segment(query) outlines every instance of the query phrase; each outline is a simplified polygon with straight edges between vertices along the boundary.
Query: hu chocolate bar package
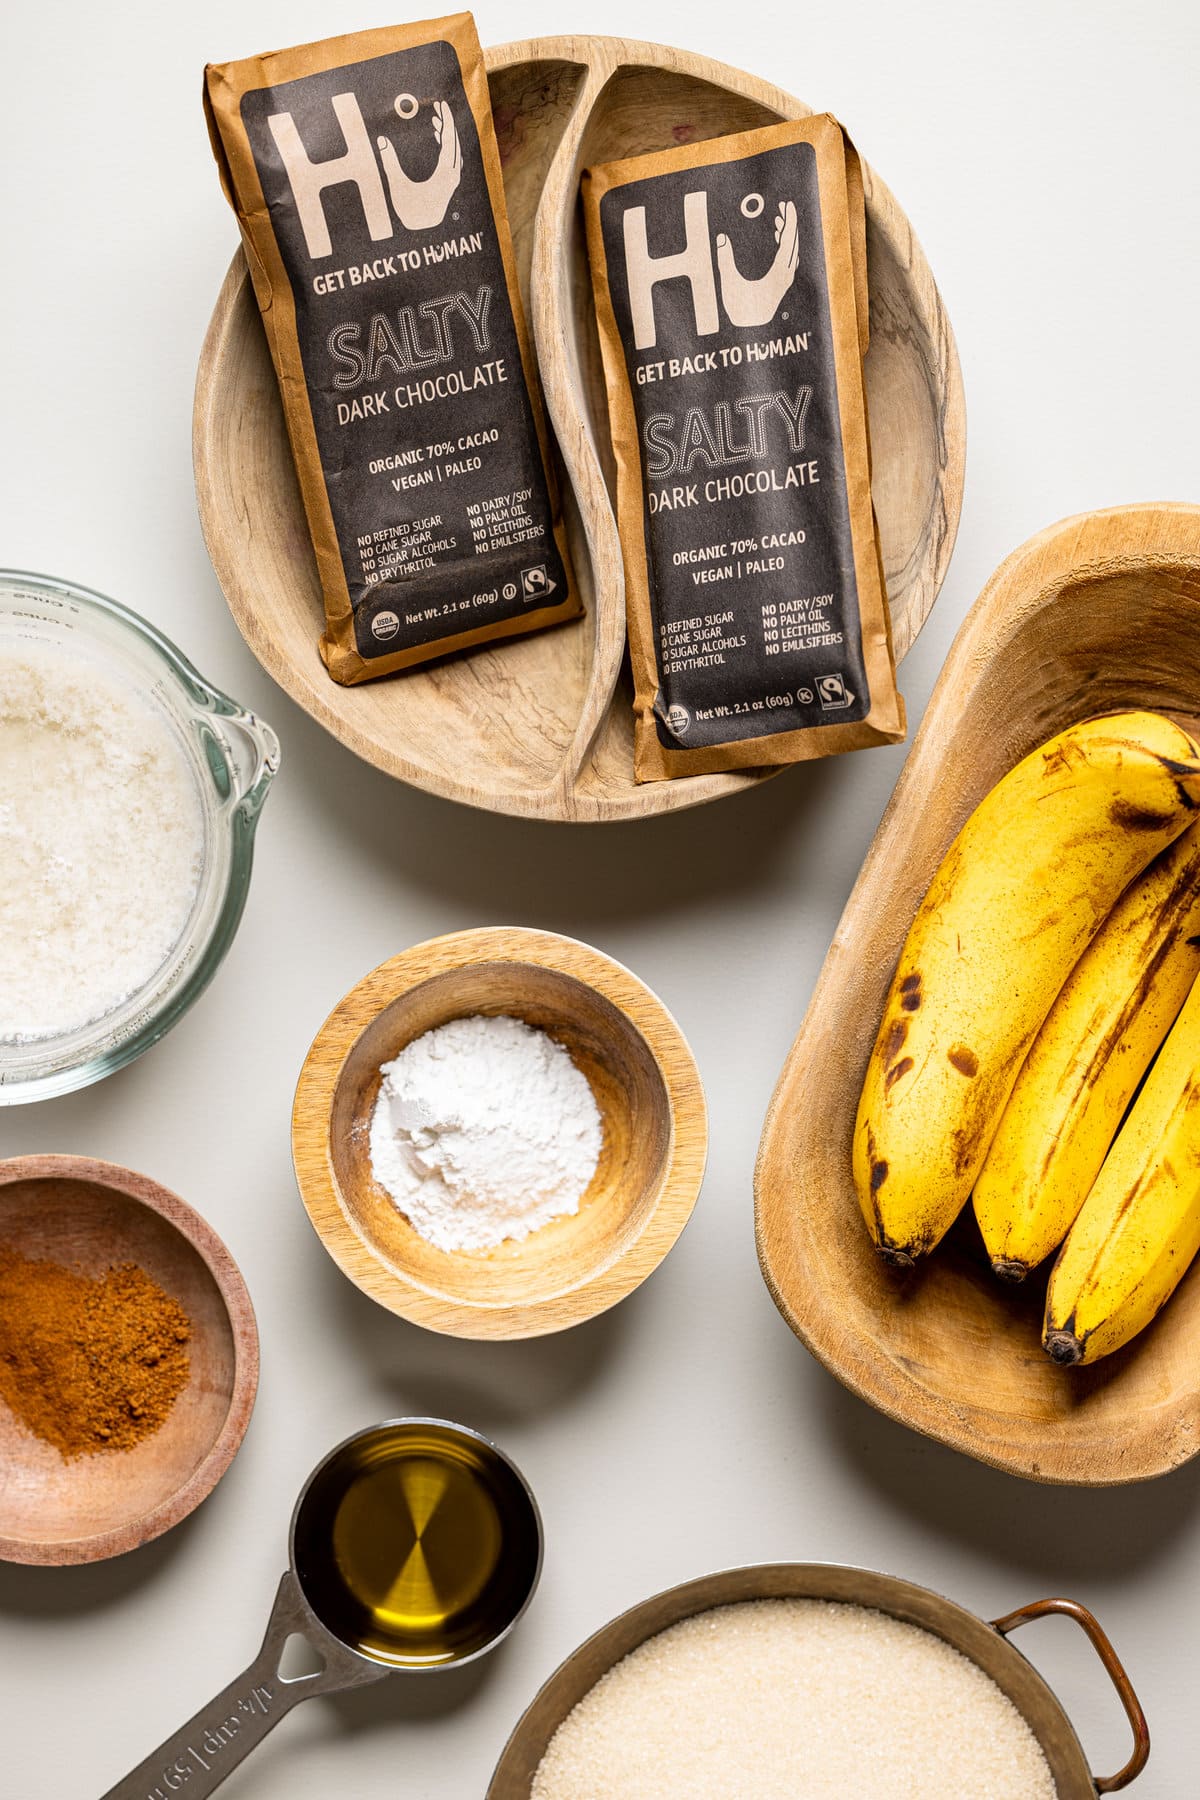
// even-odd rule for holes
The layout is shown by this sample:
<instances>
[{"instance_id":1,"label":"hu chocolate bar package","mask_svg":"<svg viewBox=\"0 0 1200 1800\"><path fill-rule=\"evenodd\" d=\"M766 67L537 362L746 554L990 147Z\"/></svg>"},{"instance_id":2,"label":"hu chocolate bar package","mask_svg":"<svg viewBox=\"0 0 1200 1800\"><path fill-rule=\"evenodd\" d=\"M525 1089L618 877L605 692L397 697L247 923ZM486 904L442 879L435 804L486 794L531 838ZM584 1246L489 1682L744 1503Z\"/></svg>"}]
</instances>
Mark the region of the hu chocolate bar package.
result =
<instances>
[{"instance_id":1,"label":"hu chocolate bar package","mask_svg":"<svg viewBox=\"0 0 1200 1800\"><path fill-rule=\"evenodd\" d=\"M522 313L482 54L470 15L372 31L206 68L204 101L222 182L237 215L279 386L326 607L320 653L335 681L351 685L466 647L554 625L581 612L570 574L529 334Z\"/></svg>"},{"instance_id":2,"label":"hu chocolate bar package","mask_svg":"<svg viewBox=\"0 0 1200 1800\"><path fill-rule=\"evenodd\" d=\"M906 718L897 687L873 504L862 364L867 345L865 213L860 162L835 119L822 115L593 168L583 177L587 232L617 471L629 639L635 689L635 766L639 781L795 761L903 738Z\"/></svg>"}]
</instances>

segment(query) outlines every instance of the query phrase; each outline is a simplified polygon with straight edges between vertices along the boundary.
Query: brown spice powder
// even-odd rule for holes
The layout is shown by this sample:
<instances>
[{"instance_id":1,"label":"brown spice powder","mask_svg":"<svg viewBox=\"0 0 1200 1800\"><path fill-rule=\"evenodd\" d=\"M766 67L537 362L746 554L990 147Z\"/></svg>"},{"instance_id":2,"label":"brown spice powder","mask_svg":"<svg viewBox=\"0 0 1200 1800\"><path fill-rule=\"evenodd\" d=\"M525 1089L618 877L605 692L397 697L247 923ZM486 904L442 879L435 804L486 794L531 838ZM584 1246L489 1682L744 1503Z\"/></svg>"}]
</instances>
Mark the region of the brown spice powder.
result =
<instances>
[{"instance_id":1,"label":"brown spice powder","mask_svg":"<svg viewBox=\"0 0 1200 1800\"><path fill-rule=\"evenodd\" d=\"M0 1243L0 1396L24 1425L39 1438L56 1446L65 1458L130 1448L160 1428L188 1381L191 1324L183 1308L134 1263L122 1264L93 1279L52 1261L30 1259Z\"/></svg>"}]
</instances>

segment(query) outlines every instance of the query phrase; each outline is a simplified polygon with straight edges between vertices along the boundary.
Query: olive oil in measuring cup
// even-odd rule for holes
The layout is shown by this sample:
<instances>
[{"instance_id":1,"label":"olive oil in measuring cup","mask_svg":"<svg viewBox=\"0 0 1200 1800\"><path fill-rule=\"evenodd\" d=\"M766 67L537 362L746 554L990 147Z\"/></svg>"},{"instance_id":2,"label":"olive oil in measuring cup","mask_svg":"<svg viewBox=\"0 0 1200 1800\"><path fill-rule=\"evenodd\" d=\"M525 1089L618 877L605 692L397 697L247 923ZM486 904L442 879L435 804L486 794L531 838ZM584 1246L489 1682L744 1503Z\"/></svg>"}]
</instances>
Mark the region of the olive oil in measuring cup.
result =
<instances>
[{"instance_id":1,"label":"olive oil in measuring cup","mask_svg":"<svg viewBox=\"0 0 1200 1800\"><path fill-rule=\"evenodd\" d=\"M487 1653L509 1634L534 1594L541 1568L542 1530L536 1502L524 1479L502 1451L470 1429L435 1419L411 1418L382 1423L354 1435L331 1452L309 1477L292 1514L291 1564L280 1583L261 1649L250 1667L105 1795L103 1800L169 1800L186 1780L187 1800L206 1800L288 1712L305 1699L371 1683L399 1671L419 1673L462 1664ZM298 1634L307 1639L319 1666L305 1674L285 1677L280 1668L288 1640Z\"/></svg>"},{"instance_id":2,"label":"olive oil in measuring cup","mask_svg":"<svg viewBox=\"0 0 1200 1800\"><path fill-rule=\"evenodd\" d=\"M541 1545L523 1480L489 1445L435 1421L404 1421L358 1438L322 1466L303 1495L293 1526L294 1566L306 1598L327 1630L362 1654L400 1668L429 1667L461 1660L520 1609L536 1577Z\"/></svg>"}]
</instances>

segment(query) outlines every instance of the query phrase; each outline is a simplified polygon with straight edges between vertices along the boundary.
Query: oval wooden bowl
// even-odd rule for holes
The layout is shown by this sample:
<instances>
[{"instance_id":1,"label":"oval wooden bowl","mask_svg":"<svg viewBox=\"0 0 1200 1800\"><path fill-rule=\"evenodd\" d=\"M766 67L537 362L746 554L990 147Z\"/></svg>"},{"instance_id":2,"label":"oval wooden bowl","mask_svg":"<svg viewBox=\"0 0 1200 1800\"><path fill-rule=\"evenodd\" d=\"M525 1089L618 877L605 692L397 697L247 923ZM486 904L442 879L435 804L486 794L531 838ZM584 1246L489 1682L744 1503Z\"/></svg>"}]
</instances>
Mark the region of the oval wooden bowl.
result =
<instances>
[{"instance_id":1,"label":"oval wooden bowl","mask_svg":"<svg viewBox=\"0 0 1200 1800\"><path fill-rule=\"evenodd\" d=\"M992 1625L937 1593L901 1579L862 1568L823 1563L780 1563L727 1569L681 1584L628 1609L588 1639L549 1677L516 1726L493 1775L485 1800L529 1800L534 1776L554 1734L570 1712L617 1663L661 1631L714 1607L761 1599L815 1599L874 1608L939 1636L983 1670L1011 1700L1041 1745L1053 1774L1059 1800L1094 1800L1097 1792L1123 1787L1143 1769L1149 1752L1149 1738L1139 1703L1108 1640L1091 1614L1071 1601L1038 1602ZM1086 1630L1119 1691L1135 1732L1135 1754L1118 1776L1097 1784L1090 1772L1082 1747L1057 1697L1027 1659L1008 1642L1005 1633L1046 1611L1066 1612Z\"/></svg>"},{"instance_id":2,"label":"oval wooden bowl","mask_svg":"<svg viewBox=\"0 0 1200 1800\"><path fill-rule=\"evenodd\" d=\"M768 1112L755 1175L759 1257L768 1287L792 1329L839 1379L886 1414L994 1466L1040 1481L1102 1486L1147 1479L1177 1467L1200 1450L1200 1267L1193 1270L1155 1324L1124 1350L1084 1370L1053 1365L1039 1345L1045 1277L1007 1288L989 1270L970 1207L927 1265L900 1279L873 1254L851 1182L851 1141L859 1094L888 986L915 911L953 837L995 781L1046 739L1084 717L1133 706L1173 713L1195 730L1200 706L1200 507L1164 505L1123 508L1069 519L1032 539L1004 562L985 588L955 640L907 762L856 883Z\"/></svg>"},{"instance_id":3,"label":"oval wooden bowl","mask_svg":"<svg viewBox=\"0 0 1200 1800\"><path fill-rule=\"evenodd\" d=\"M135 1262L183 1307L191 1321L190 1379L161 1428L131 1450L64 1460L57 1449L32 1436L0 1402L0 1560L51 1566L87 1563L123 1554L157 1537L191 1513L224 1475L244 1437L256 1394L259 1363L257 1330L248 1291L228 1251L206 1222L181 1199L145 1176L107 1162L72 1156L40 1155L0 1161L0 1240L30 1258L51 1260L96 1277L113 1265Z\"/></svg>"},{"instance_id":4,"label":"oval wooden bowl","mask_svg":"<svg viewBox=\"0 0 1200 1800\"><path fill-rule=\"evenodd\" d=\"M194 464L201 523L216 572L242 634L262 665L310 715L367 762L428 791L501 812L554 819L609 820L673 810L739 791L777 770L708 775L638 786L633 782L631 693L624 670L624 595L604 386L577 196L580 173L590 164L808 114L811 109L767 82L684 51L609 37L561 37L505 45L488 52L492 98L520 277L566 478L568 532L587 611L584 621L355 688L340 688L326 675L315 647L323 622L322 602L265 339L240 250L227 273L202 350L194 403ZM965 421L961 376L950 324L912 228L882 181L866 168L871 347L865 363L877 509L897 659L910 648L937 596L953 545L962 499Z\"/></svg>"},{"instance_id":5,"label":"oval wooden bowl","mask_svg":"<svg viewBox=\"0 0 1200 1800\"><path fill-rule=\"evenodd\" d=\"M621 965L581 942L542 931L512 928L467 930L422 943L380 965L351 990L323 1025L302 1068L293 1110L293 1155L300 1194L324 1246L350 1279L388 1309L431 1329L460 1337L515 1339L561 1330L601 1313L635 1289L661 1262L690 1217L702 1181L707 1149L706 1107L698 1071L679 1027L655 995ZM481 1253L440 1251L419 1235L372 1176L368 1133L382 1066L415 1037L453 1018L477 1013L516 1015L563 1043L592 1086L605 1128L600 1163L576 1216L557 1219L525 1238Z\"/></svg>"}]
</instances>

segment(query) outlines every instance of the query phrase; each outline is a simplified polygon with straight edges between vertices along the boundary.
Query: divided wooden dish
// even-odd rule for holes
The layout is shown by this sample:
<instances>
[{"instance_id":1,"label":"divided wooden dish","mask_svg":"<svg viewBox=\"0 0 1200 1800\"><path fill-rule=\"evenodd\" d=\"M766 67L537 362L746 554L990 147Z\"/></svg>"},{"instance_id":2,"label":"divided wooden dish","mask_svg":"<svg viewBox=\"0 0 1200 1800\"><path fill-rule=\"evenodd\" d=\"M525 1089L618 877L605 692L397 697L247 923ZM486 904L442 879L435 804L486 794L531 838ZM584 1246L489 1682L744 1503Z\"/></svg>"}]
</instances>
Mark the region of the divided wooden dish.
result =
<instances>
[{"instance_id":1,"label":"divided wooden dish","mask_svg":"<svg viewBox=\"0 0 1200 1800\"><path fill-rule=\"evenodd\" d=\"M526 928L483 928L450 934L411 948L371 971L336 1007L315 1038L299 1077L293 1112L293 1155L300 1194L325 1248L351 1280L389 1310L438 1332L475 1339L517 1339L564 1329L600 1314L634 1290L660 1263L685 1227L699 1193L707 1152L706 1108L698 1071L678 1025L653 993L619 963L577 940ZM440 1251L419 1235L373 1176L368 1135L383 1066L417 1036L449 1020L474 1014L509 1014L545 1031L563 1044L592 1087L605 1132L600 1161L577 1214L553 1220L525 1238L482 1252Z\"/></svg>"},{"instance_id":2,"label":"divided wooden dish","mask_svg":"<svg viewBox=\"0 0 1200 1800\"><path fill-rule=\"evenodd\" d=\"M583 621L356 688L340 688L326 675L315 648L323 619L321 599L266 343L240 249L222 287L201 354L194 412L194 461L201 522L216 572L240 630L262 665L311 716L368 763L426 790L500 812L553 819L610 820L675 810L742 790L777 770L708 775L638 786L633 782L631 700L624 654L624 597L605 395L577 197L579 176L589 164L805 115L812 110L765 81L681 50L613 38L562 37L504 45L488 52L492 97L521 283L564 470L569 536L588 615ZM934 603L953 547L962 499L965 417L957 352L939 294L907 220L880 179L866 169L871 346L865 365L877 510L897 658L905 655Z\"/></svg>"},{"instance_id":3,"label":"divided wooden dish","mask_svg":"<svg viewBox=\"0 0 1200 1800\"><path fill-rule=\"evenodd\" d=\"M1070 519L1028 541L991 578L955 640L910 755L855 886L767 1115L756 1171L756 1224L760 1259L767 1286L792 1329L843 1383L887 1415L998 1468L1041 1481L1101 1486L1152 1478L1184 1463L1200 1450L1200 1265L1193 1269L1155 1323L1124 1350L1086 1369L1053 1365L1039 1345L1044 1278L1005 1288L989 1270L970 1210L926 1265L901 1278L884 1266L871 1247L851 1181L851 1141L859 1093L890 978L918 904L950 843L970 812L1000 777L1045 739L1084 717L1137 706L1174 714L1193 731L1200 725L1200 506L1133 506Z\"/></svg>"},{"instance_id":4,"label":"divided wooden dish","mask_svg":"<svg viewBox=\"0 0 1200 1800\"><path fill-rule=\"evenodd\" d=\"M122 1554L160 1535L192 1512L219 1482L242 1442L254 1403L259 1365L257 1330L249 1295L229 1252L204 1220L174 1194L140 1174L116 1165L75 1156L37 1155L0 1162L0 1240L29 1258L56 1261L93 1276L124 1262L136 1263L183 1307L191 1321L190 1380L160 1429L129 1451L64 1460L57 1449L30 1435L0 1401L0 1560L43 1565L82 1564Z\"/></svg>"}]
</instances>

